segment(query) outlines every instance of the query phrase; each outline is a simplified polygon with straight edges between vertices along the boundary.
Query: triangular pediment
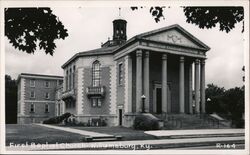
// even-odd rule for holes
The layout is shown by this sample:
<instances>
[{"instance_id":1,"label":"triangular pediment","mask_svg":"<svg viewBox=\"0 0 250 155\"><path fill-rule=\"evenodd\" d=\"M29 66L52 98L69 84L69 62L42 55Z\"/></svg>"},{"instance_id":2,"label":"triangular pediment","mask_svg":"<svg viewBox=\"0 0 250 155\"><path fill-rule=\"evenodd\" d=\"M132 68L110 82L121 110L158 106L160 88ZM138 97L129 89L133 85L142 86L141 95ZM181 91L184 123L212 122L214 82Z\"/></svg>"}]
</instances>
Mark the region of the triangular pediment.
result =
<instances>
[{"instance_id":1,"label":"triangular pediment","mask_svg":"<svg viewBox=\"0 0 250 155\"><path fill-rule=\"evenodd\" d=\"M196 48L200 48L204 49L209 50L209 47L196 38L181 27L178 25L174 25L160 29L141 34L139 37L145 39L159 42L163 42L173 44L179 45Z\"/></svg>"}]
</instances>

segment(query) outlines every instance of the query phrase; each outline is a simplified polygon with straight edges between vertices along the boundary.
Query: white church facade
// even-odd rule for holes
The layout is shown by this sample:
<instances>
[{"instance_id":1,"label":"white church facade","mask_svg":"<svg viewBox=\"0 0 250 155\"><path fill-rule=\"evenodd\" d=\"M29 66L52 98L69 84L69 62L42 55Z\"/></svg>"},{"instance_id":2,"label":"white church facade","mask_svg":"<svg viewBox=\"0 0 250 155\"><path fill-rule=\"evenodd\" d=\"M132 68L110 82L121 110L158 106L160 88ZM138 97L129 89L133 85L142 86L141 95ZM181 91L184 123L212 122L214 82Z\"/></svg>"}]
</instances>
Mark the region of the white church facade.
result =
<instances>
[{"instance_id":1,"label":"white church facade","mask_svg":"<svg viewBox=\"0 0 250 155\"><path fill-rule=\"evenodd\" d=\"M142 111L159 114L185 113L192 114L194 107L196 113L205 113L205 65L206 53L210 48L180 26L178 25L173 25L159 29L137 35L127 41L126 30L127 22L122 19L117 19L113 21L113 39L106 42L100 48L88 51L81 52L76 54L61 66L64 71L62 94L61 98L64 102L64 112L69 112L75 115L79 121L86 122L100 118L106 121L109 126L115 126L120 125L128 127L132 125L133 118Z\"/></svg>"}]
</instances>

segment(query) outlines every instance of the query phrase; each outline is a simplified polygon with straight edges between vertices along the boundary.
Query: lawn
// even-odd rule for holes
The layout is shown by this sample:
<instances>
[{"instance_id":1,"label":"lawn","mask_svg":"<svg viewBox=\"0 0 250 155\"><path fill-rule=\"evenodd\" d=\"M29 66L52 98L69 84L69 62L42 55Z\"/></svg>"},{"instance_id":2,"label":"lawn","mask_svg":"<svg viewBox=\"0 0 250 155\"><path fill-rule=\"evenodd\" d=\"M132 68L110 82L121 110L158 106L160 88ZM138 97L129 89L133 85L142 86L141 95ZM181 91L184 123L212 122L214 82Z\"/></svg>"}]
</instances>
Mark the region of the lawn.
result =
<instances>
[{"instance_id":1,"label":"lawn","mask_svg":"<svg viewBox=\"0 0 250 155\"><path fill-rule=\"evenodd\" d=\"M156 139L156 137L155 136L144 133L144 131L139 130L135 130L131 128L121 127L72 127L76 129L89 131L102 133L109 134L116 136L121 136L123 137L122 140L147 140Z\"/></svg>"},{"instance_id":2,"label":"lawn","mask_svg":"<svg viewBox=\"0 0 250 155\"><path fill-rule=\"evenodd\" d=\"M33 142L42 144L49 143L53 143L55 144L56 142L61 143L65 143L82 142L83 137L82 135L66 132L59 130L52 129L36 125L30 124L21 125L19 124L7 124L6 127L6 146L10 146L10 143L19 144L25 144L26 142L29 144Z\"/></svg>"}]
</instances>

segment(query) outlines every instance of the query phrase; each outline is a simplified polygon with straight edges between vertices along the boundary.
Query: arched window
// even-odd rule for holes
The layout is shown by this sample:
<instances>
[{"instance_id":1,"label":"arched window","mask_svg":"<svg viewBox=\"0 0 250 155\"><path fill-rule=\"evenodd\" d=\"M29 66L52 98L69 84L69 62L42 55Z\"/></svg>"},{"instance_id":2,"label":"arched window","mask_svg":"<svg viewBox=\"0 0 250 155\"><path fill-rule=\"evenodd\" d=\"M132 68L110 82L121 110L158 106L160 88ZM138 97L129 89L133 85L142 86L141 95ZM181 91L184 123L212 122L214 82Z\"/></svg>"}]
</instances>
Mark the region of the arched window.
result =
<instances>
[{"instance_id":1,"label":"arched window","mask_svg":"<svg viewBox=\"0 0 250 155\"><path fill-rule=\"evenodd\" d=\"M101 80L101 76L100 73L101 75L100 62L96 60L93 64L92 67L92 86L97 87L95 86L100 86L101 82L100 84Z\"/></svg>"}]
</instances>

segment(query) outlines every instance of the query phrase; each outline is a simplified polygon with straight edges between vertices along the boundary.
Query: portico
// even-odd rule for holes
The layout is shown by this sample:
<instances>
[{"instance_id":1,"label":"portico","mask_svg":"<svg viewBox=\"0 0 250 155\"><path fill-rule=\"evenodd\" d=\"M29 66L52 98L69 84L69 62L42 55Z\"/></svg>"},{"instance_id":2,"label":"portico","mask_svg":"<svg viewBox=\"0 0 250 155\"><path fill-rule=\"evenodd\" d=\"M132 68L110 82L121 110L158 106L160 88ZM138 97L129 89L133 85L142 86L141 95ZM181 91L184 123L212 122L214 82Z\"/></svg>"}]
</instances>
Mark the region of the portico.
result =
<instances>
[{"instance_id":1,"label":"portico","mask_svg":"<svg viewBox=\"0 0 250 155\"><path fill-rule=\"evenodd\" d=\"M173 25L175 26L168 27L154 31L139 35L136 38L129 40L130 46L126 47L126 44L121 47L119 51L115 54L114 59L121 59L126 56L125 70L130 71L128 76L124 75L129 79L125 79L125 93L127 97L127 104L125 101L125 106L129 107L125 113L137 113L142 111L142 101L141 96L145 94L145 111L152 113L193 113L193 104L195 105L195 113L205 113L205 66L206 52L209 48L178 25ZM195 96L193 102L193 91ZM193 74L193 67L194 69L194 77Z\"/></svg>"}]
</instances>

